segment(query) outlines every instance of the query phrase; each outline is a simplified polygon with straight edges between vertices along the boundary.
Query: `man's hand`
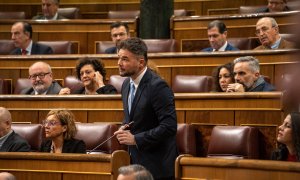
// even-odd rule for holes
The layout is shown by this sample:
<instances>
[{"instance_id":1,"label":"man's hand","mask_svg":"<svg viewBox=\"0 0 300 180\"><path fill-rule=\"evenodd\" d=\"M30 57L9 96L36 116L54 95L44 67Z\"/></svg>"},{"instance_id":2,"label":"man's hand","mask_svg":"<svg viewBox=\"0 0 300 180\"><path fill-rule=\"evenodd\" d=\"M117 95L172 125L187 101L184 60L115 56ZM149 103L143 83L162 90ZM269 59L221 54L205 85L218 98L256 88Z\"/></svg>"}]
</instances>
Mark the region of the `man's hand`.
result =
<instances>
[{"instance_id":1,"label":"man's hand","mask_svg":"<svg viewBox=\"0 0 300 180\"><path fill-rule=\"evenodd\" d=\"M234 83L232 84L228 84L228 86L226 92L245 92L244 86L242 84L238 83Z\"/></svg>"},{"instance_id":2,"label":"man's hand","mask_svg":"<svg viewBox=\"0 0 300 180\"><path fill-rule=\"evenodd\" d=\"M68 88L62 88L59 93L59 95L63 95L70 94L70 89Z\"/></svg>"},{"instance_id":3,"label":"man's hand","mask_svg":"<svg viewBox=\"0 0 300 180\"><path fill-rule=\"evenodd\" d=\"M116 136L120 144L131 145L136 145L135 139L133 135L131 134L129 130L124 130L121 128L113 134L117 135Z\"/></svg>"}]
</instances>

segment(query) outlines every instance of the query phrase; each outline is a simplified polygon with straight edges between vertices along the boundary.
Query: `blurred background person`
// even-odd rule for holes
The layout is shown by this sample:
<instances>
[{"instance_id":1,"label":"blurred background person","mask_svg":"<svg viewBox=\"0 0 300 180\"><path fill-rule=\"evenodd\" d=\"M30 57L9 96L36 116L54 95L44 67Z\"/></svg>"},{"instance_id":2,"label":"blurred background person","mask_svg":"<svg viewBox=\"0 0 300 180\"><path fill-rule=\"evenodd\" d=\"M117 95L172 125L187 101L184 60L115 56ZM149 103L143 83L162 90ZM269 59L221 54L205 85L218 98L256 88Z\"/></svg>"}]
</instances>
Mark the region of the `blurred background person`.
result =
<instances>
[{"instance_id":1,"label":"blurred background person","mask_svg":"<svg viewBox=\"0 0 300 180\"><path fill-rule=\"evenodd\" d=\"M278 149L275 150L272 154L272 155L271 159L275 160L290 161L295 161L299 162L300 160L300 116L299 112L293 112L289 114L288 114L284 120L282 125L277 129L279 129L278 133L277 140L279 144Z\"/></svg>"},{"instance_id":2,"label":"blurred background person","mask_svg":"<svg viewBox=\"0 0 300 180\"><path fill-rule=\"evenodd\" d=\"M86 146L83 140L78 140L74 138L77 132L77 129L75 125L75 118L72 112L68 110L62 110L64 109L60 110L52 110L47 114L46 118L47 119L43 121L43 125L45 129L45 136L47 140L41 144L40 152L61 153L86 153Z\"/></svg>"},{"instance_id":3,"label":"blurred background person","mask_svg":"<svg viewBox=\"0 0 300 180\"><path fill-rule=\"evenodd\" d=\"M257 10L257 13L261 13L274 12L278 12L289 11L290 9L287 5L287 0L267 0L267 7L264 7Z\"/></svg>"},{"instance_id":4,"label":"blurred background person","mask_svg":"<svg viewBox=\"0 0 300 180\"><path fill-rule=\"evenodd\" d=\"M119 176L118 174L117 180L154 180L150 172L141 165L135 164L131 165L125 166L119 168L118 170Z\"/></svg>"},{"instance_id":5,"label":"blurred background person","mask_svg":"<svg viewBox=\"0 0 300 180\"><path fill-rule=\"evenodd\" d=\"M213 73L214 83L213 91L216 92L226 92L227 90L228 84L234 83L235 82L234 78L233 69L233 63L230 62L230 63L225 64L218 67L217 67Z\"/></svg>"},{"instance_id":6,"label":"blurred background person","mask_svg":"<svg viewBox=\"0 0 300 180\"><path fill-rule=\"evenodd\" d=\"M42 15L38 15L32 18L34 20L57 20L68 19L58 14L59 2L61 0L42 0Z\"/></svg>"},{"instance_id":7,"label":"blurred background person","mask_svg":"<svg viewBox=\"0 0 300 180\"><path fill-rule=\"evenodd\" d=\"M113 42L114 42L116 46L112 47L109 48L105 50L105 53L110 54L117 54L117 47L120 43L120 41L124 40L130 37L130 35L129 28L127 24L123 22L116 22L112 24L111 24L110 28L111 34L111 38Z\"/></svg>"}]
</instances>

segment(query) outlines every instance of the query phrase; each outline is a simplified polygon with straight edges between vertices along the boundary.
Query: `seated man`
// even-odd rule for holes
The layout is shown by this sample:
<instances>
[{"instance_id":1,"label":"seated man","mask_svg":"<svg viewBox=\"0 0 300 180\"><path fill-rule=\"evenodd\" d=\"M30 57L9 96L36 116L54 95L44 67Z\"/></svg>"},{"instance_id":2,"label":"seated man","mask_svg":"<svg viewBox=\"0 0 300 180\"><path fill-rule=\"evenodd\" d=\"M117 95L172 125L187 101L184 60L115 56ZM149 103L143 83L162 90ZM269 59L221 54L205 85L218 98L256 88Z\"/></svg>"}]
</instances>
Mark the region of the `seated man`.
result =
<instances>
[{"instance_id":1,"label":"seated man","mask_svg":"<svg viewBox=\"0 0 300 180\"><path fill-rule=\"evenodd\" d=\"M29 152L30 150L30 146L27 141L20 136L11 129L11 126L12 120L10 112L5 108L4 107L0 107L0 152Z\"/></svg>"},{"instance_id":2,"label":"seated man","mask_svg":"<svg viewBox=\"0 0 300 180\"><path fill-rule=\"evenodd\" d=\"M35 63L29 67L29 78L31 82L32 86L28 88L21 91L20 94L42 95L49 94L59 94L61 87L56 81L53 81L52 72L50 65L44 62L37 62Z\"/></svg>"},{"instance_id":3,"label":"seated man","mask_svg":"<svg viewBox=\"0 0 300 180\"><path fill-rule=\"evenodd\" d=\"M130 37L130 35L129 28L127 24L122 22L116 22L112 24L111 24L110 28L111 32L111 36L112 40L116 45L115 47L112 47L105 50L105 53L110 54L116 54L117 52L117 46L119 45L120 41L124 40Z\"/></svg>"},{"instance_id":4,"label":"seated man","mask_svg":"<svg viewBox=\"0 0 300 180\"><path fill-rule=\"evenodd\" d=\"M120 167L118 171L119 173L117 180L153 180L153 178L150 172L143 167L142 165L134 164L132 165L131 165Z\"/></svg>"},{"instance_id":5,"label":"seated man","mask_svg":"<svg viewBox=\"0 0 300 180\"><path fill-rule=\"evenodd\" d=\"M276 49L285 49L294 48L295 46L296 45L292 43L287 41L282 38L281 37L279 33L279 28L277 23L274 18L268 17L264 17L260 19L259 19L256 25L256 36L259 38L261 45L255 48L254 50Z\"/></svg>"},{"instance_id":6,"label":"seated man","mask_svg":"<svg viewBox=\"0 0 300 180\"><path fill-rule=\"evenodd\" d=\"M203 49L202 51L206 52L221 51L235 51L240 49L234 47L227 42L227 30L226 25L222 22L218 20L216 20L211 22L210 22L207 28L208 30L208 37L211 47Z\"/></svg>"},{"instance_id":7,"label":"seated man","mask_svg":"<svg viewBox=\"0 0 300 180\"><path fill-rule=\"evenodd\" d=\"M57 20L68 19L58 14L59 2L59 0L42 0L42 10L43 14L42 15L38 15L34 17L33 16L33 20Z\"/></svg>"},{"instance_id":8,"label":"seated man","mask_svg":"<svg viewBox=\"0 0 300 180\"><path fill-rule=\"evenodd\" d=\"M257 10L257 13L263 13L272 12L276 12L289 11L290 10L287 5L287 0L267 0L268 2L268 3L267 7L261 8Z\"/></svg>"},{"instance_id":9,"label":"seated man","mask_svg":"<svg viewBox=\"0 0 300 180\"><path fill-rule=\"evenodd\" d=\"M272 85L266 82L263 77L260 76L260 72L259 61L255 58L251 56L248 56L244 57L240 57L235 59L234 62L234 77L236 82L237 83L229 84L227 88L227 92L257 92L270 91L274 91L275 89Z\"/></svg>"},{"instance_id":10,"label":"seated man","mask_svg":"<svg viewBox=\"0 0 300 180\"><path fill-rule=\"evenodd\" d=\"M12 26L11 31L11 33L12 37L11 37L14 42L14 44L17 48L13 50L10 54L15 55L25 55L44 54L53 54L53 51L51 47L41 44L36 43L32 41L32 36L33 30L32 32L32 27L29 23L25 22L17 22Z\"/></svg>"}]
</instances>

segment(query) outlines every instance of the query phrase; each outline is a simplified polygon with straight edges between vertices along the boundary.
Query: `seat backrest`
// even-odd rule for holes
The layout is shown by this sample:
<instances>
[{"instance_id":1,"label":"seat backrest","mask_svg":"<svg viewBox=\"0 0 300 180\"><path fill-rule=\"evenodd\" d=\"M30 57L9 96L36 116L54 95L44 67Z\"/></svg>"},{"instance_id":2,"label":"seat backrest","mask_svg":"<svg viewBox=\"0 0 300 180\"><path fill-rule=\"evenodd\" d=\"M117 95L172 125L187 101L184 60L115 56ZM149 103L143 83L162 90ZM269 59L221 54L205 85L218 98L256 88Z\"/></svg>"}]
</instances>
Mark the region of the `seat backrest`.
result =
<instances>
[{"instance_id":1,"label":"seat backrest","mask_svg":"<svg viewBox=\"0 0 300 180\"><path fill-rule=\"evenodd\" d=\"M25 139L26 139L29 144L30 144L32 152L33 151L38 151L43 140L44 135L43 132L43 128L41 124L12 124L12 129L18 134Z\"/></svg>"},{"instance_id":2,"label":"seat backrest","mask_svg":"<svg viewBox=\"0 0 300 180\"><path fill-rule=\"evenodd\" d=\"M228 38L228 43L237 48L241 50L251 50L260 45L260 44L257 38Z\"/></svg>"},{"instance_id":3,"label":"seat backrest","mask_svg":"<svg viewBox=\"0 0 300 180\"><path fill-rule=\"evenodd\" d=\"M72 52L72 43L69 41L39 41L38 43L50 46L52 48L53 52L53 54L71 54L75 52Z\"/></svg>"},{"instance_id":4,"label":"seat backrest","mask_svg":"<svg viewBox=\"0 0 300 180\"><path fill-rule=\"evenodd\" d=\"M12 86L12 80L10 79L0 79L0 94L11 94Z\"/></svg>"},{"instance_id":5,"label":"seat backrest","mask_svg":"<svg viewBox=\"0 0 300 180\"><path fill-rule=\"evenodd\" d=\"M71 93L71 94L80 89L84 87L81 81L74 76L67 76L64 80L64 87L68 87L70 89Z\"/></svg>"},{"instance_id":6,"label":"seat backrest","mask_svg":"<svg viewBox=\"0 0 300 180\"><path fill-rule=\"evenodd\" d=\"M111 75L109 79L108 85L109 84L110 84L116 88L118 93L122 93L121 92L122 85L124 81L127 77L123 77L119 75Z\"/></svg>"},{"instance_id":7,"label":"seat backrest","mask_svg":"<svg viewBox=\"0 0 300 180\"><path fill-rule=\"evenodd\" d=\"M144 39L145 44L146 44L148 49L148 53L166 52L177 52L177 43L175 39Z\"/></svg>"},{"instance_id":8,"label":"seat backrest","mask_svg":"<svg viewBox=\"0 0 300 180\"><path fill-rule=\"evenodd\" d=\"M197 156L196 151L196 130L194 126L190 124L178 124L177 127L176 141L179 152L179 154L189 154L195 156Z\"/></svg>"},{"instance_id":9,"label":"seat backrest","mask_svg":"<svg viewBox=\"0 0 300 180\"><path fill-rule=\"evenodd\" d=\"M92 150L98 146L100 144L104 142L105 143L93 151L93 153L106 153L110 154L114 152L116 150L122 149L122 147L118 142L116 138L112 138L106 142L106 140L113 136L114 132L118 130L118 125L114 124L106 123L78 123L76 124L77 128L77 133L75 137L75 138L80 139L84 141L86 145L87 151L88 152Z\"/></svg>"},{"instance_id":10,"label":"seat backrest","mask_svg":"<svg viewBox=\"0 0 300 180\"><path fill-rule=\"evenodd\" d=\"M280 34L281 37L286 40L292 42L297 42L297 35L293 34Z\"/></svg>"},{"instance_id":11,"label":"seat backrest","mask_svg":"<svg viewBox=\"0 0 300 180\"><path fill-rule=\"evenodd\" d=\"M212 89L213 78L210 76L192 75L177 75L173 78L172 85L172 89L174 93L187 93L206 92L210 92Z\"/></svg>"},{"instance_id":12,"label":"seat backrest","mask_svg":"<svg viewBox=\"0 0 300 180\"><path fill-rule=\"evenodd\" d=\"M108 19L134 19L138 17L139 17L140 13L140 11L138 10L133 10L131 11L108 11Z\"/></svg>"},{"instance_id":13,"label":"seat backrest","mask_svg":"<svg viewBox=\"0 0 300 180\"><path fill-rule=\"evenodd\" d=\"M14 94L20 94L20 92L24 89L28 88L32 86L31 83L30 79L26 78L19 78L19 80L18 78L14 87Z\"/></svg>"},{"instance_id":14,"label":"seat backrest","mask_svg":"<svg viewBox=\"0 0 300 180\"><path fill-rule=\"evenodd\" d=\"M184 9L178 9L174 10L174 16L187 16L187 11Z\"/></svg>"},{"instance_id":15,"label":"seat backrest","mask_svg":"<svg viewBox=\"0 0 300 180\"><path fill-rule=\"evenodd\" d=\"M112 41L98 41L96 42L95 43L95 49L96 47L95 52L97 54L104 54L106 49L108 49L108 48L116 46L114 42Z\"/></svg>"},{"instance_id":16,"label":"seat backrest","mask_svg":"<svg viewBox=\"0 0 300 180\"><path fill-rule=\"evenodd\" d=\"M9 55L12 51L13 50L16 48L13 41L11 40L0 40L0 55Z\"/></svg>"},{"instance_id":17,"label":"seat backrest","mask_svg":"<svg viewBox=\"0 0 300 180\"><path fill-rule=\"evenodd\" d=\"M240 6L239 9L239 13L242 14L250 14L255 13L260 9L268 6L264 5L261 5L259 6Z\"/></svg>"},{"instance_id":18,"label":"seat backrest","mask_svg":"<svg viewBox=\"0 0 300 180\"><path fill-rule=\"evenodd\" d=\"M80 19L81 17L79 8L75 7L69 7L67 8L59 8L58 10L58 14L59 14L64 17L68 19Z\"/></svg>"},{"instance_id":19,"label":"seat backrest","mask_svg":"<svg viewBox=\"0 0 300 180\"><path fill-rule=\"evenodd\" d=\"M21 19L19 20L24 19L26 18L25 16L25 12L21 11L23 12L0 12L0 19Z\"/></svg>"},{"instance_id":20,"label":"seat backrest","mask_svg":"<svg viewBox=\"0 0 300 180\"><path fill-rule=\"evenodd\" d=\"M258 159L259 157L259 133L258 129L254 127L244 126L215 126L212 131L207 154L208 154L208 157L216 157L237 158Z\"/></svg>"}]
</instances>

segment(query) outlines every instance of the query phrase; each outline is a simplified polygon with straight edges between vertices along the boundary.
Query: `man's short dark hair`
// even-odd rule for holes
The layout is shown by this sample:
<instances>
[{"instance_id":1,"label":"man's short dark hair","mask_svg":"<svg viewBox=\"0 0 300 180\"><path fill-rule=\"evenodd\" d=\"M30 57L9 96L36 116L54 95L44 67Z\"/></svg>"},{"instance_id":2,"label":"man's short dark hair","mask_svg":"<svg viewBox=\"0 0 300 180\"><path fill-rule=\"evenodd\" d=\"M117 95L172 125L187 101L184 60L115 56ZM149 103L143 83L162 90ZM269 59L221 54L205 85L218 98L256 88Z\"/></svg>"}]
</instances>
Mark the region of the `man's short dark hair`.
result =
<instances>
[{"instance_id":1,"label":"man's short dark hair","mask_svg":"<svg viewBox=\"0 0 300 180\"><path fill-rule=\"evenodd\" d=\"M119 174L125 175L124 176L133 174L135 178L135 180L153 180L153 177L150 172L141 165L136 164L125 166L119 168L118 170Z\"/></svg>"},{"instance_id":2,"label":"man's short dark hair","mask_svg":"<svg viewBox=\"0 0 300 180\"><path fill-rule=\"evenodd\" d=\"M24 32L28 32L29 34L30 39L32 39L32 33L33 33L31 24L27 23L28 22L23 22Z\"/></svg>"},{"instance_id":3,"label":"man's short dark hair","mask_svg":"<svg viewBox=\"0 0 300 180\"><path fill-rule=\"evenodd\" d=\"M118 28L122 26L124 26L126 30L127 34L129 34L129 28L127 24L128 23L118 21L113 23L112 23L110 27L110 31L111 30L114 28Z\"/></svg>"},{"instance_id":4,"label":"man's short dark hair","mask_svg":"<svg viewBox=\"0 0 300 180\"><path fill-rule=\"evenodd\" d=\"M129 38L125 40L121 41L121 42L118 46L118 50L123 49L127 50L134 54L135 55L139 56L143 56L144 59L147 65L148 58L147 57L147 50L148 50L147 46L143 40L139 38L133 37L135 38Z\"/></svg>"},{"instance_id":5,"label":"man's short dark hair","mask_svg":"<svg viewBox=\"0 0 300 180\"><path fill-rule=\"evenodd\" d=\"M220 20L216 20L211 22L208 24L208 25L207 29L209 30L215 27L217 27L219 31L219 33L223 34L223 33L227 31L226 25L221 21Z\"/></svg>"}]
</instances>

